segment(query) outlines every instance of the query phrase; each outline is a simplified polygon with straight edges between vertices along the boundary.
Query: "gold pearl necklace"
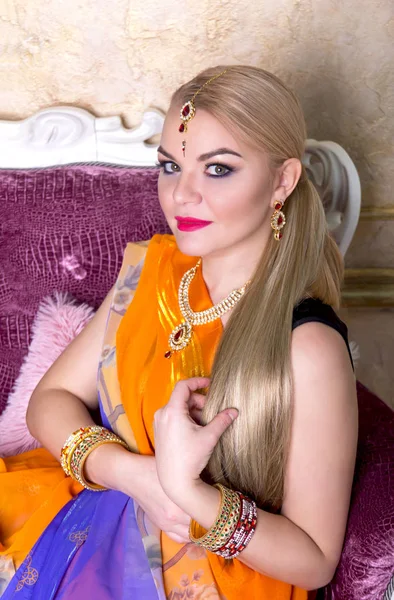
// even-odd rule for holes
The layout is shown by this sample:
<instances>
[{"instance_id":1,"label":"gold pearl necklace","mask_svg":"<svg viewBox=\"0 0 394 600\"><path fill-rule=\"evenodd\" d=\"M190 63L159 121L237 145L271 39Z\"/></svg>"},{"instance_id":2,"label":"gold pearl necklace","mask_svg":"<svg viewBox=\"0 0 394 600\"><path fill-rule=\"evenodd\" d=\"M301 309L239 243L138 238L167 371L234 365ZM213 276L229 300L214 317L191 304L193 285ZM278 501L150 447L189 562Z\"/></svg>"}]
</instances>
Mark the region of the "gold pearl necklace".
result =
<instances>
[{"instance_id":1,"label":"gold pearl necklace","mask_svg":"<svg viewBox=\"0 0 394 600\"><path fill-rule=\"evenodd\" d=\"M170 349L164 354L165 358L170 358L173 352L182 351L189 343L193 333L193 326L207 324L219 318L235 306L243 296L250 281L240 288L233 291L223 300L219 303L203 311L195 312L190 308L189 293L189 288L201 263L201 259L199 259L196 265L185 273L181 280L178 292L178 299L179 305L184 321L174 328L169 337L169 345Z\"/></svg>"}]
</instances>

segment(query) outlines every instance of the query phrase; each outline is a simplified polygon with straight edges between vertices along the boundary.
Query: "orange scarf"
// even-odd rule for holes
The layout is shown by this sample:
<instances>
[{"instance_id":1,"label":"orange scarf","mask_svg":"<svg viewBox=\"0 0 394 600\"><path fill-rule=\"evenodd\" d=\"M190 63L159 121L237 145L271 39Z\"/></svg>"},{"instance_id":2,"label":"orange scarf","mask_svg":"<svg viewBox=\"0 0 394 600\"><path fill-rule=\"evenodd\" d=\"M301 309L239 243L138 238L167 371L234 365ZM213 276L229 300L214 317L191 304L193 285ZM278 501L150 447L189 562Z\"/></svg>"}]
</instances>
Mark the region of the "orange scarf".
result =
<instances>
[{"instance_id":1,"label":"orange scarf","mask_svg":"<svg viewBox=\"0 0 394 600\"><path fill-rule=\"evenodd\" d=\"M222 333L222 325L220 319L206 325L195 327L191 342L187 348L167 359L163 356L168 349L168 338L174 327L183 321L178 304L178 287L183 274L196 264L196 258L183 255L177 248L174 237L156 235L149 246L139 284L132 302L121 321L116 338L118 376L123 406L135 437L138 451L142 454L154 455L153 417L155 412L167 402L177 381L194 376L210 376L215 352ZM226 566L224 559L208 552L208 559L217 587L227 600L237 600L241 598L265 600L306 600L308 596L306 591L272 579L255 571L236 559ZM189 290L191 305L196 312L213 306L199 268ZM177 546L164 535L161 545L170 544ZM165 546L162 554L167 555Z\"/></svg>"}]
</instances>

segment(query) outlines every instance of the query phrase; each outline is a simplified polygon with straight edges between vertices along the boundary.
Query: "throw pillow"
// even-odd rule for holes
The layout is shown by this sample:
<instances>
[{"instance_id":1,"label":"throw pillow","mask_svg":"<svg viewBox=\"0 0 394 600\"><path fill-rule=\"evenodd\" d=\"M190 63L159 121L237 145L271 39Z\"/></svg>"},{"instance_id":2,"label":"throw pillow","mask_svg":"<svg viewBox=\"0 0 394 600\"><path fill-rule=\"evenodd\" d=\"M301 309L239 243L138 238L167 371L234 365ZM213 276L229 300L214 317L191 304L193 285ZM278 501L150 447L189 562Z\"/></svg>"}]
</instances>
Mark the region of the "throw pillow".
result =
<instances>
[{"instance_id":1,"label":"throw pillow","mask_svg":"<svg viewBox=\"0 0 394 600\"><path fill-rule=\"evenodd\" d=\"M0 417L0 457L10 456L24 452L40 446L39 442L32 437L26 425L26 413L29 400L35 388L45 373L67 346L82 330L94 315L94 309L86 304L77 304L68 293L55 292L53 296L46 297L41 303L32 327L32 340L26 357L8 400L6 409Z\"/></svg>"}]
</instances>

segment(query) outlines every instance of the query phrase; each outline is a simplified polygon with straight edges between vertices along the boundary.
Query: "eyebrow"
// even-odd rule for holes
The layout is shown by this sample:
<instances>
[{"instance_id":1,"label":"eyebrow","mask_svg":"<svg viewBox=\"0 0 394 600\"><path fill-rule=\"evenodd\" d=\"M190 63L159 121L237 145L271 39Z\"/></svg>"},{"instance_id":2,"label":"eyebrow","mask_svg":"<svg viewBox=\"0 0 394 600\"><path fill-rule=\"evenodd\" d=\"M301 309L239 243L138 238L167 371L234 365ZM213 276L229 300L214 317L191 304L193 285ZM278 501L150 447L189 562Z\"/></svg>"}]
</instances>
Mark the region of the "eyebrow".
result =
<instances>
[{"instance_id":1,"label":"eyebrow","mask_svg":"<svg viewBox=\"0 0 394 600\"><path fill-rule=\"evenodd\" d=\"M204 161L208 159L218 155L229 154L237 156L242 158L241 154L231 149L222 147L217 149L213 151L202 154L198 157L198 161ZM175 158L161 146L159 146L158 151L172 160L176 162Z\"/></svg>"}]
</instances>

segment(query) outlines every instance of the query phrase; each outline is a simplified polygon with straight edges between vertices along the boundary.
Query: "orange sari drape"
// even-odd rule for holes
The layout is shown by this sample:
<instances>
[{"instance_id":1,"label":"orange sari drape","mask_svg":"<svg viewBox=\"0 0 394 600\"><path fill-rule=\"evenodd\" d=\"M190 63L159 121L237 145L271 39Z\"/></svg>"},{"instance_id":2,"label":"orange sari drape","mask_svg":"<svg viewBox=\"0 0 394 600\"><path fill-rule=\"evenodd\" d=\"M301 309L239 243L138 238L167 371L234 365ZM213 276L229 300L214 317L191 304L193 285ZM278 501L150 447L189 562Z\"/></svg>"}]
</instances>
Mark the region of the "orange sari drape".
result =
<instances>
[{"instance_id":1,"label":"orange sari drape","mask_svg":"<svg viewBox=\"0 0 394 600\"><path fill-rule=\"evenodd\" d=\"M123 405L134 433L138 449L142 454L154 454L153 414L168 401L175 384L178 380L196 376L210 376L215 352L222 333L221 319L195 328L191 343L184 351L174 354L170 360L163 357L168 348L168 338L173 328L183 321L178 304L178 287L183 273L196 264L196 258L183 255L178 249L173 236L155 236L150 244L140 282L132 303L122 320L117 335L117 352L118 374ZM228 600L238 600L242 598L265 600L305 600L308 595L306 591L272 579L254 571L237 559L225 566L225 560L212 553L206 553L207 566L220 592ZM191 305L196 312L213 306L199 268L189 290ZM165 557L172 553L167 546L174 552L174 543L162 535L162 550ZM186 569L187 555L183 559L183 568Z\"/></svg>"},{"instance_id":2,"label":"orange sari drape","mask_svg":"<svg viewBox=\"0 0 394 600\"><path fill-rule=\"evenodd\" d=\"M130 243L121 272L122 278L127 277L128 261L132 255L139 259L146 253L145 262L136 292L124 315L122 310L116 315L120 322L109 319L111 335L116 343L116 360L100 371L99 385L106 388L106 397L102 393L104 410L115 431L124 437L132 449L142 454L154 455L153 414L167 402L177 380L197 376L210 376L215 351L222 333L222 325L220 320L196 328L190 344L183 352L175 354L170 360L163 358L168 346L168 337L173 328L182 321L177 299L177 292L180 280L185 271L195 265L196 259L182 254L178 249L172 236L155 236L151 241L147 251ZM62 507L82 489L78 484L65 476L58 463L46 450L41 449L0 461L0 573L2 567L18 568L40 535ZM193 598L203 600L218 598L225 600L238 600L242 598L264 600L307 600L308 592L257 573L236 559L226 566L224 560L191 544L178 545L162 533L161 540L164 584L167 598L177 598L176 592L186 592L189 587ZM199 269L190 289L190 299L194 310L199 311L213 305Z\"/></svg>"}]
</instances>

